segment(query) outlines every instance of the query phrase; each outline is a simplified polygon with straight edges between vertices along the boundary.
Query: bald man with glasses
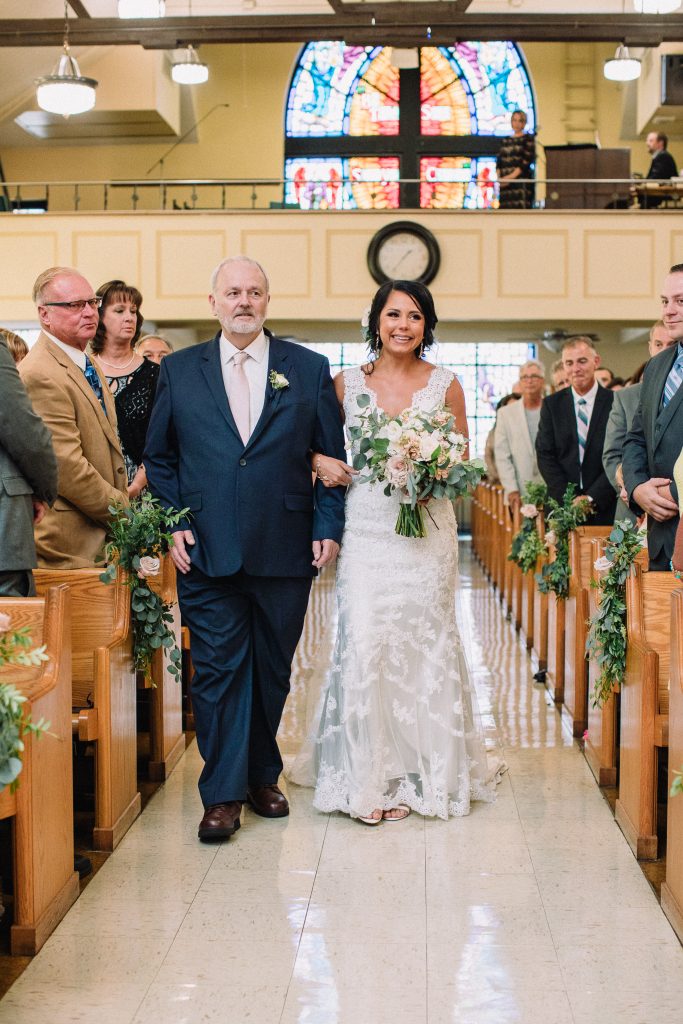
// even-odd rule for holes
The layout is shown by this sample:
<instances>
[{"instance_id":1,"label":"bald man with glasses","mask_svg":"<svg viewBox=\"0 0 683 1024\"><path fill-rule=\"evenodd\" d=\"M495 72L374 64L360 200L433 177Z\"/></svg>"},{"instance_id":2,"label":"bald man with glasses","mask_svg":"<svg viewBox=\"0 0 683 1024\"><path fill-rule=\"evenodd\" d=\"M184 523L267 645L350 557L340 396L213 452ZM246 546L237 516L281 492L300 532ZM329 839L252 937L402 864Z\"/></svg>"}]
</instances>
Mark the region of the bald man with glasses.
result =
<instances>
[{"instance_id":1,"label":"bald man with glasses","mask_svg":"<svg viewBox=\"0 0 683 1024\"><path fill-rule=\"evenodd\" d=\"M59 470L58 497L35 530L38 565L43 568L60 569L85 568L101 564L110 506L127 502L127 477L118 437L114 400L105 381L85 351L97 329L100 300L87 280L75 269L64 267L53 267L43 272L34 283L33 295L41 325L41 335L18 368L34 408L50 430Z\"/></svg>"}]
</instances>

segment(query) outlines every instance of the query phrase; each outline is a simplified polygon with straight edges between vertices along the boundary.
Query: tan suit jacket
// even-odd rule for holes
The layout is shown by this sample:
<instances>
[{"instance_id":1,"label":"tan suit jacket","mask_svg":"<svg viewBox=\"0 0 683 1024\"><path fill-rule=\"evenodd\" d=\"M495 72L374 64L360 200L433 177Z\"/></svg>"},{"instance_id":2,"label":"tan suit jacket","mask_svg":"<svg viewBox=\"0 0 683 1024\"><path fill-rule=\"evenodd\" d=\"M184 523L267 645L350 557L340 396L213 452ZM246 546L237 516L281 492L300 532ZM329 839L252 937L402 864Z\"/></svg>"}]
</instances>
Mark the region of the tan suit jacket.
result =
<instances>
[{"instance_id":1,"label":"tan suit jacket","mask_svg":"<svg viewBox=\"0 0 683 1024\"><path fill-rule=\"evenodd\" d=\"M106 417L83 372L62 349L41 333L36 343L21 363L19 369L34 409L50 429L59 469L58 497L34 532L39 567L58 569L86 568L103 563L103 547L110 515L108 506L127 501L127 476L118 438L115 405L105 380L100 376L107 413Z\"/></svg>"},{"instance_id":2,"label":"tan suit jacket","mask_svg":"<svg viewBox=\"0 0 683 1024\"><path fill-rule=\"evenodd\" d=\"M528 482L541 483L542 479L538 468L535 449L530 435L522 398L505 406L499 411L495 429L494 443L496 464L501 483L505 491L505 500L508 504L509 492L518 491L521 497Z\"/></svg>"}]
</instances>

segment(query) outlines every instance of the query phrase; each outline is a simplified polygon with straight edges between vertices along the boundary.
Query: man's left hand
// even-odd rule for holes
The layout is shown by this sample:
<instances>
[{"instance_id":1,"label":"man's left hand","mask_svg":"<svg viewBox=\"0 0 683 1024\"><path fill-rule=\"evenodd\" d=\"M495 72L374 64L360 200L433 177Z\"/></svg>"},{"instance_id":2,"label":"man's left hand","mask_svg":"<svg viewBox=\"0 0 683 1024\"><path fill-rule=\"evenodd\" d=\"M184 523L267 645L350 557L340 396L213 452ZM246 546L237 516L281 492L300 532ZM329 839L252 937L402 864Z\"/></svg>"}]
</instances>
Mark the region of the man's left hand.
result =
<instances>
[{"instance_id":1,"label":"man's left hand","mask_svg":"<svg viewBox=\"0 0 683 1024\"><path fill-rule=\"evenodd\" d=\"M337 557L340 548L339 544L332 540L327 539L320 541L312 541L313 560L312 564L318 569L329 564L333 564Z\"/></svg>"},{"instance_id":2,"label":"man's left hand","mask_svg":"<svg viewBox=\"0 0 683 1024\"><path fill-rule=\"evenodd\" d=\"M43 519L48 509L48 504L33 497L32 501L33 507L33 520L34 526L38 525Z\"/></svg>"}]
</instances>

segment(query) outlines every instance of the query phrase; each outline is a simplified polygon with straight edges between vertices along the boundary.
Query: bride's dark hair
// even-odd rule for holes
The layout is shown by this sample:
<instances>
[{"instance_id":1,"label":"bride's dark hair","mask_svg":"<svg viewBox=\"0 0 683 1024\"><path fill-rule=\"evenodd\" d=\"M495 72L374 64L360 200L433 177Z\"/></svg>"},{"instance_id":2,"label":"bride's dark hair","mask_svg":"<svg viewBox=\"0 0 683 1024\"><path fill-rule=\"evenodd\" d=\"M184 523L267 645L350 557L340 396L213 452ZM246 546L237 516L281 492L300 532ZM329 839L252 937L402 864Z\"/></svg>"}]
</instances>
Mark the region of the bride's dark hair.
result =
<instances>
[{"instance_id":1,"label":"bride's dark hair","mask_svg":"<svg viewBox=\"0 0 683 1024\"><path fill-rule=\"evenodd\" d=\"M430 291L426 286L416 281L402 280L386 281L380 286L373 298L368 317L368 325L365 329L365 338L373 360L381 354L382 344L379 335L379 322L381 313L387 304L389 295L394 291L404 292L413 300L424 316L425 322L423 341L421 346L415 349L415 357L419 359L423 353L429 350L434 343L434 330L438 321L435 310L434 301ZM372 359L371 361L366 372L372 372Z\"/></svg>"}]
</instances>

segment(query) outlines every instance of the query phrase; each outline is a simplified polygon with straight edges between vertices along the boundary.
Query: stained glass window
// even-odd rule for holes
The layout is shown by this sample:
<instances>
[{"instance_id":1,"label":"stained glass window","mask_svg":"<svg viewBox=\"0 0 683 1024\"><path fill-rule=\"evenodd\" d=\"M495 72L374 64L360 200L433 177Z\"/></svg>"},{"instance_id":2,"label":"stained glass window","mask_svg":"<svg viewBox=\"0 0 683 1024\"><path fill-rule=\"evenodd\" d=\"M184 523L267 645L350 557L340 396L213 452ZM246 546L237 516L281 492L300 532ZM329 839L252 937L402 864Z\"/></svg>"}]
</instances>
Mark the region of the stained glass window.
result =
<instances>
[{"instance_id":1,"label":"stained glass window","mask_svg":"<svg viewBox=\"0 0 683 1024\"><path fill-rule=\"evenodd\" d=\"M535 132L536 117L530 80L519 49L511 42L462 42L450 47L425 47L419 49L419 68L400 70L392 64L392 47L348 46L341 42L321 41L304 46L295 69L287 101L285 153L285 203L305 209L393 209L401 207L484 209L497 206L495 160L501 137L510 134L510 114L518 107L527 113L527 131Z\"/></svg>"}]
</instances>

